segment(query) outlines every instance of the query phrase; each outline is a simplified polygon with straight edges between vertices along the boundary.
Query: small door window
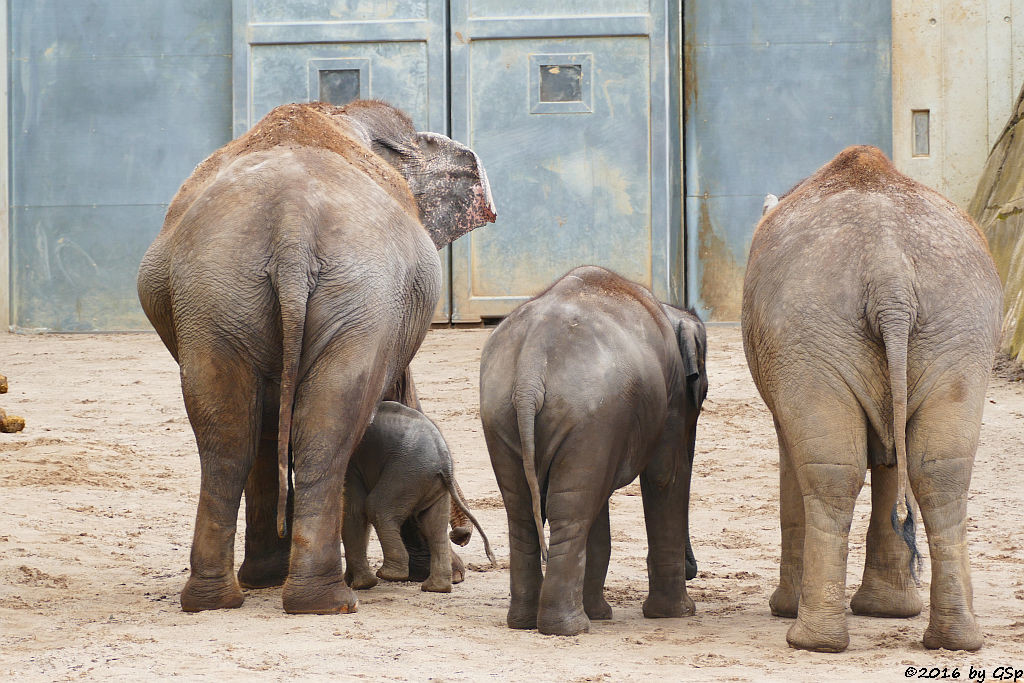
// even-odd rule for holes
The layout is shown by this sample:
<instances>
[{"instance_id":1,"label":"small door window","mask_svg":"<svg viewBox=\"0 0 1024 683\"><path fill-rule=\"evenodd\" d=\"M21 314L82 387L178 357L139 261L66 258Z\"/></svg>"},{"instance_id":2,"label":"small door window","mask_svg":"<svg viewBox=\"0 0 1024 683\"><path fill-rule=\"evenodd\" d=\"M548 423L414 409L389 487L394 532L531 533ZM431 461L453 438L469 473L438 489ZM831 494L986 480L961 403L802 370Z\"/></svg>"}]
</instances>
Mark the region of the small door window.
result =
<instances>
[{"instance_id":1,"label":"small door window","mask_svg":"<svg viewBox=\"0 0 1024 683\"><path fill-rule=\"evenodd\" d=\"M529 59L529 73L528 82L530 101L530 112L535 114L558 113L590 113L592 109L591 84L592 76L592 55L588 53L576 54L530 54Z\"/></svg>"},{"instance_id":2,"label":"small door window","mask_svg":"<svg viewBox=\"0 0 1024 683\"><path fill-rule=\"evenodd\" d=\"M308 101L321 101L340 106L357 99L364 99L370 97L369 68L369 59L308 59Z\"/></svg>"}]
</instances>

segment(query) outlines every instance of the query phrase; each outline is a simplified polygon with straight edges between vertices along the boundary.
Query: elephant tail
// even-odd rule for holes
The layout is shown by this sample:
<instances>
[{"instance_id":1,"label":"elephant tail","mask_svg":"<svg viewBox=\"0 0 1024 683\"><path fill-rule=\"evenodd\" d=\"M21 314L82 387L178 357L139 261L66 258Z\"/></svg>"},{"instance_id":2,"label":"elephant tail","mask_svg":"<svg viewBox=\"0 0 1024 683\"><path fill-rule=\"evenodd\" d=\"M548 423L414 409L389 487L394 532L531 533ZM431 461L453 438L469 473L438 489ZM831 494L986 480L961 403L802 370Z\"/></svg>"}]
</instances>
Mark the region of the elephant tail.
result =
<instances>
[{"instance_id":1,"label":"elephant tail","mask_svg":"<svg viewBox=\"0 0 1024 683\"><path fill-rule=\"evenodd\" d=\"M493 553L488 539L484 531L475 517L469 509L462 496L461 491L454 477L453 464L449 456L447 464L442 473L445 485L448 490L454 505L473 525L479 533L484 545L485 552L492 566L497 566L496 558Z\"/></svg>"},{"instance_id":2,"label":"elephant tail","mask_svg":"<svg viewBox=\"0 0 1024 683\"><path fill-rule=\"evenodd\" d=\"M541 512L541 500L540 489L536 469L535 440L535 416L538 410L536 396L525 392L521 394L517 391L514 400L521 445L521 450L525 474L530 492L533 516L538 535L541 557L542 561L547 561L547 548L544 532L544 525Z\"/></svg>"},{"instance_id":3,"label":"elephant tail","mask_svg":"<svg viewBox=\"0 0 1024 683\"><path fill-rule=\"evenodd\" d=\"M278 431L278 482L277 531L280 539L287 535L287 503L289 488L289 453L292 418L298 371L301 357L307 302L309 294L308 273L301 268L280 265L276 270L271 270L273 283L277 292L281 317L282 341L282 365L280 387L280 401Z\"/></svg>"},{"instance_id":4,"label":"elephant tail","mask_svg":"<svg viewBox=\"0 0 1024 683\"><path fill-rule=\"evenodd\" d=\"M907 373L908 348L910 331L914 323L913 315L907 315L905 311L882 312L878 317L878 325L884 346L889 373L893 415L893 436L896 455L897 479L897 497L891 515L891 521L894 531L903 539L910 551L910 573L919 586L918 574L922 561L916 545L914 512L907 493L908 480L906 438L908 392Z\"/></svg>"}]
</instances>

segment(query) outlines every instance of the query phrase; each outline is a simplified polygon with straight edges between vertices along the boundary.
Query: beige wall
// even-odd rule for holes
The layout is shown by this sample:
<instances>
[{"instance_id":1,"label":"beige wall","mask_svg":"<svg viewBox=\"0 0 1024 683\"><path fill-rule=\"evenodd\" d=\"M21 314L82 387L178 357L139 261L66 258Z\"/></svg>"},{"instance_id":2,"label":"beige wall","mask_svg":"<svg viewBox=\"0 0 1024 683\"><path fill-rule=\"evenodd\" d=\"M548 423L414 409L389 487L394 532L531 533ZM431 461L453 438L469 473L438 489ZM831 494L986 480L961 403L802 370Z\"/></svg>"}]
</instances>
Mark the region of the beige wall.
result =
<instances>
[{"instance_id":1,"label":"beige wall","mask_svg":"<svg viewBox=\"0 0 1024 683\"><path fill-rule=\"evenodd\" d=\"M893 0L892 53L893 85L893 160L902 171L941 192L964 208L971 199L988 154L1007 121L1024 78L1024 0ZM912 110L930 110L930 143L928 156L913 156Z\"/></svg>"},{"instance_id":2,"label":"beige wall","mask_svg":"<svg viewBox=\"0 0 1024 683\"><path fill-rule=\"evenodd\" d=\"M0 4L0 75L0 138L0 333L8 331L10 322L10 289L8 211L8 171L9 167L8 136L8 81L7 56L8 52L7 37L7 1L3 0Z\"/></svg>"}]
</instances>

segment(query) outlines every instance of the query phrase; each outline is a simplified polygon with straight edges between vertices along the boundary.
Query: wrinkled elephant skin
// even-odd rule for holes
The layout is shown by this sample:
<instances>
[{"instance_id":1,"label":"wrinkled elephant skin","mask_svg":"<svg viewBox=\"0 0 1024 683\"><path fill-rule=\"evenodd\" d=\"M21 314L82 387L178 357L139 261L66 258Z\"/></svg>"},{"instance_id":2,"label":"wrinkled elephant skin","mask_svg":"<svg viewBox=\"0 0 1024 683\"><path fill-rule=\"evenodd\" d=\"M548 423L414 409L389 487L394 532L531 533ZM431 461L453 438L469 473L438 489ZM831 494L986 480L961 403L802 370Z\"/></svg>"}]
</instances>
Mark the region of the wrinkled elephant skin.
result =
<instances>
[{"instance_id":1,"label":"wrinkled elephant skin","mask_svg":"<svg viewBox=\"0 0 1024 683\"><path fill-rule=\"evenodd\" d=\"M204 160L182 186L170 205L162 230L146 254L139 271L138 290L143 309L180 367L183 396L201 459L200 496L191 555L191 573L180 600L184 611L240 606L241 588L283 584L282 601L290 613L333 613L355 611L357 598L343 580L340 546L342 486L348 461L384 392L398 383L427 331L441 287L441 264L436 250L454 234L495 216L485 175L474 152L440 135L416 132L405 114L379 101L357 101L340 108L321 103L284 105L271 111L254 128ZM232 567L235 521L243 488L246 499L245 559L236 578Z\"/></svg>"},{"instance_id":2,"label":"wrinkled elephant skin","mask_svg":"<svg viewBox=\"0 0 1024 683\"><path fill-rule=\"evenodd\" d=\"M451 454L443 437L434 423L420 412L396 402L384 401L350 460L345 486L343 536L346 560L346 582L355 589L375 587L378 578L394 581L410 580L410 558L400 528L411 519L426 542L429 558L429 574L421 585L424 591L451 592L455 567L446 533L451 503L457 505L480 532L488 557L494 561L488 540L455 487ZM383 566L374 574L371 570L367 558L368 531L371 523L376 531L384 556Z\"/></svg>"},{"instance_id":3,"label":"wrinkled elephant skin","mask_svg":"<svg viewBox=\"0 0 1024 683\"><path fill-rule=\"evenodd\" d=\"M511 628L536 628L544 634L572 635L589 630L591 619L611 619L611 608L602 594L610 555L609 496L640 475L649 545L649 595L642 608L646 617L683 617L694 613L694 604L686 592L689 490L696 424L707 387L704 365L706 342L704 326L694 314L659 304L647 290L599 267L586 266L571 271L542 294L518 308L495 329L484 347L481 362L481 417L490 458L505 505L509 527L511 602L506 621ZM545 575L540 568L545 550L543 516L550 524L550 547Z\"/></svg>"},{"instance_id":4,"label":"wrinkled elephant skin","mask_svg":"<svg viewBox=\"0 0 1024 683\"><path fill-rule=\"evenodd\" d=\"M871 470L872 507L862 584L850 604L857 615L911 617L923 608L915 587L914 499L925 524L931 560L930 619L923 638L926 648L976 650L983 641L972 607L972 590L965 536L967 495L1002 309L1000 284L984 238L966 215L942 196L900 174L877 148L851 146L775 204L768 201L752 242L744 284L742 319L745 353L755 384L774 417L780 453L782 551L779 586L769 602L774 615L797 618L786 637L792 647L831 652L844 650L849 643L844 604L849 531L855 502L867 469Z\"/></svg>"}]
</instances>

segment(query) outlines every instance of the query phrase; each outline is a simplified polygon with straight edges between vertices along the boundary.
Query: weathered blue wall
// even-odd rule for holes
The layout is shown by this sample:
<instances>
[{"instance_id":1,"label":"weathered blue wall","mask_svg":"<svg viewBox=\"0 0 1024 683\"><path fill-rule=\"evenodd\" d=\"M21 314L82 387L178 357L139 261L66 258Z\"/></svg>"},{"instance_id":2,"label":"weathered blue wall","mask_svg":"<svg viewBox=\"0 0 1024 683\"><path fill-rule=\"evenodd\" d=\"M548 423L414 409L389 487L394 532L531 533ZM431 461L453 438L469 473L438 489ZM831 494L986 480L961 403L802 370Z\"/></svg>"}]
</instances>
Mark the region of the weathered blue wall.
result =
<instances>
[{"instance_id":1,"label":"weathered blue wall","mask_svg":"<svg viewBox=\"0 0 1024 683\"><path fill-rule=\"evenodd\" d=\"M891 66L891 4L889 0L772 0L686 0L684 6L686 149L685 166L688 298L708 320L738 320L743 276L750 241L766 193L782 194L850 144L873 144L891 156L892 125Z\"/></svg>"},{"instance_id":2,"label":"weathered blue wall","mask_svg":"<svg viewBox=\"0 0 1024 683\"><path fill-rule=\"evenodd\" d=\"M891 12L889 0L818 2L814 0L683 0L684 38L679 39L677 0L594 1L451 0L452 20L446 32L443 0L401 0L386 7L368 0L202 0L9 0L12 322L19 330L149 330L134 293L137 264L157 232L173 192L199 161L232 137L275 104L309 95L307 58L362 57L374 75L373 95L398 99L429 129L446 130L478 147L491 173L501 218L453 246L456 319L502 314L581 258L596 259L654 287L661 297L681 301L685 271L686 298L714 320L736 320L749 239L766 192L781 193L850 143L872 143L889 151L891 136ZM585 53L593 70L593 112L524 114L519 129L503 118L530 105L525 78L537 69L524 56L533 53ZM389 83L417 86L406 56L366 53L440 43L443 55L426 58L422 91L397 91ZM674 84L679 44L684 43L685 164L675 157L680 121ZM621 176L621 201L623 217L603 205L602 186ZM304 68L276 74L273 58L295 53ZM550 185L528 193L548 166L555 168ZM685 203L686 260L677 257ZM446 34L452 62L452 83L444 79ZM422 18L411 23L379 21L381 14ZM365 31L398 30L372 43ZM501 51L521 44L518 62ZM595 149L610 162L589 163ZM686 198L678 196L681 165Z\"/></svg>"},{"instance_id":3,"label":"weathered blue wall","mask_svg":"<svg viewBox=\"0 0 1024 683\"><path fill-rule=\"evenodd\" d=\"M134 278L143 253L157 233L172 195L198 162L231 138L231 0L10 0L10 111L12 324L21 330L125 330L150 328L138 304Z\"/></svg>"}]
</instances>

